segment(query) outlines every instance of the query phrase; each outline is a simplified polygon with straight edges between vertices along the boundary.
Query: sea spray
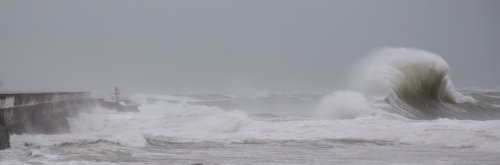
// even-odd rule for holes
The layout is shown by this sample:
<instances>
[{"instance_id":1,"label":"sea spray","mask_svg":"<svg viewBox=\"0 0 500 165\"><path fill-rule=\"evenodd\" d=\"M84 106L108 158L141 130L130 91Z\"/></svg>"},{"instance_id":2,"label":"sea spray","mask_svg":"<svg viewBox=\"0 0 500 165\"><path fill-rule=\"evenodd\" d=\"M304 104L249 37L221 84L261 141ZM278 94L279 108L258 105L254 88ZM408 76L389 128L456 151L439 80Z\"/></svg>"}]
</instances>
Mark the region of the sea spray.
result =
<instances>
[{"instance_id":1,"label":"sea spray","mask_svg":"<svg viewBox=\"0 0 500 165\"><path fill-rule=\"evenodd\" d=\"M358 69L362 70L366 69L367 73L360 72L354 76L367 80L357 82L375 90L363 90L356 88L334 92L321 98L303 93L287 94L280 93L253 97L229 97L222 103L236 105L243 103L253 103L257 100L269 103L264 105L282 104L289 103L275 101L296 98L318 102L317 109L305 108L294 110L294 115L279 113L273 108L262 110L264 113L235 106L226 108L217 104L205 104L221 97L207 97L215 94L169 95L138 95L132 100L141 104L139 113L123 113L97 108L69 119L72 133L57 135L13 135L11 141L13 145L11 149L0 151L0 160L9 164L37 163L52 164L72 162L76 164L120 164L125 163L136 164L142 162L154 164L190 164L203 161L209 164L253 164L260 161L264 164L307 164L314 160L323 161L318 164L335 164L341 162L359 163L360 154L364 160L374 160L378 162L390 160L395 164L414 163L434 164L433 159L442 157L453 158L457 161L444 161L444 164L456 164L456 162L467 164L479 163L492 164L499 161L500 132L498 90L468 90L465 95L473 97L475 101L460 101L462 91L455 90L447 73L449 67L443 59L436 55L419 50L399 49L384 49Z\"/></svg>"},{"instance_id":2,"label":"sea spray","mask_svg":"<svg viewBox=\"0 0 500 165\"><path fill-rule=\"evenodd\" d=\"M333 119L353 119L357 117L364 116L369 116L373 115L378 111L370 105L371 103L360 93L352 91L337 91L324 97L319 104L315 115L320 118Z\"/></svg>"},{"instance_id":3,"label":"sea spray","mask_svg":"<svg viewBox=\"0 0 500 165\"><path fill-rule=\"evenodd\" d=\"M368 95L381 95L386 96L391 94L395 94L405 99L422 99L420 98L439 100L454 103L458 103L466 101L471 101L474 99L462 95L455 89L448 75L449 66L443 58L433 53L417 49L401 48L382 48L374 51L356 65L351 76L352 88Z\"/></svg>"}]
</instances>

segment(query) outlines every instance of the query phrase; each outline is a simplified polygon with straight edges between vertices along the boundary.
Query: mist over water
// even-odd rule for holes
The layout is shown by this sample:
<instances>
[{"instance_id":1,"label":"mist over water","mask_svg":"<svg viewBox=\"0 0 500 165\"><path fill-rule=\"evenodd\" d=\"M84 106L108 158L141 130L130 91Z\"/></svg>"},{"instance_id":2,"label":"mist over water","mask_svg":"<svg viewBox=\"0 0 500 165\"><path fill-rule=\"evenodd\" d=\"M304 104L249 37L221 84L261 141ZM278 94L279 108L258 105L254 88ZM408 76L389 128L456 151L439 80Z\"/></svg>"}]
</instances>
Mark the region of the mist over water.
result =
<instances>
[{"instance_id":1,"label":"mist over water","mask_svg":"<svg viewBox=\"0 0 500 165\"><path fill-rule=\"evenodd\" d=\"M377 50L361 60L347 80L352 81L351 88L327 92L262 92L240 93L235 92L174 94L135 94L130 96L131 100L139 105L140 112L132 113L112 111L99 107L69 119L71 133L58 135L12 135L12 149L1 151L0 160L8 164L36 163L47 164L135 164L140 163L163 164L191 164L195 163L214 164L417 164L494 164L500 161L500 91L493 89L456 89L452 83L452 77L447 74L450 67L444 59L438 55L422 50L403 48L386 48Z\"/></svg>"},{"instance_id":2,"label":"mist over water","mask_svg":"<svg viewBox=\"0 0 500 165\"><path fill-rule=\"evenodd\" d=\"M50 0L0 0L0 93L72 91L90 91L102 106L81 110L78 115L67 118L71 133L53 135L37 134L19 134L10 136L11 148L0 151L0 164L206 164L450 164L499 164L500 160L500 45L500 0L378 0L374 1L330 0L214 0L208 1L164 0L76 0L72 1ZM130 104L131 110L137 105L139 112L124 112L107 108ZM113 89L117 85L122 95L111 100ZM0 107L18 102L16 98L0 102ZM27 121L34 130L39 122ZM5 119L11 114L0 115ZM33 119L38 115L27 114Z\"/></svg>"}]
</instances>

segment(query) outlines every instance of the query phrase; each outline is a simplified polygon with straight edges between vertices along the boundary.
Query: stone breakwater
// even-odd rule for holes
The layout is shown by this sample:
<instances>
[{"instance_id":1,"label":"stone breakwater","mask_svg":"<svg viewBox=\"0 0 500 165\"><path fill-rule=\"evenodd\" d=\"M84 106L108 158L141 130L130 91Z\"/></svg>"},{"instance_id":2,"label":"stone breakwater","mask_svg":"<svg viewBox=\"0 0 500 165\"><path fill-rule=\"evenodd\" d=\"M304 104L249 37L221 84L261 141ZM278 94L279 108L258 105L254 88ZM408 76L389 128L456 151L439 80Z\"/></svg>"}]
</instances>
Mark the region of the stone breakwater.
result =
<instances>
[{"instance_id":1,"label":"stone breakwater","mask_svg":"<svg viewBox=\"0 0 500 165\"><path fill-rule=\"evenodd\" d=\"M89 92L2 92L0 95L0 149L10 148L9 137L10 134L51 134L66 133L70 132L69 124L67 120L68 115L69 116L77 115L78 111L88 109L95 105L95 100L91 99Z\"/></svg>"}]
</instances>

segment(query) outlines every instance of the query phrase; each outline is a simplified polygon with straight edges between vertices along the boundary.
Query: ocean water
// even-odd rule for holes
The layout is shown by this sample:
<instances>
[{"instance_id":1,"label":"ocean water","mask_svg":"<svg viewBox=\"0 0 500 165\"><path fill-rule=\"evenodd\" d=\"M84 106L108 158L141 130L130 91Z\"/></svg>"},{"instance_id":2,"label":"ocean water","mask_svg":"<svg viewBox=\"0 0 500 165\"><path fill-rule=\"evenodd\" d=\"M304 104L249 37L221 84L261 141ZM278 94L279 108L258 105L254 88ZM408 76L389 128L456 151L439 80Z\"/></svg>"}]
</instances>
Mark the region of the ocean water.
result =
<instances>
[{"instance_id":1,"label":"ocean water","mask_svg":"<svg viewBox=\"0 0 500 165\"><path fill-rule=\"evenodd\" d=\"M140 112L117 112L97 107L88 112L83 112L76 117L68 119L72 132L68 134L52 135L11 135L12 148L0 151L0 164L226 164L454 164L500 164L500 90L475 88L455 89L447 72L450 66L439 56L428 52L401 48L381 50L360 63L352 74L352 89L318 92L290 92L202 93L151 95L135 94L130 98L139 105Z\"/></svg>"}]
</instances>

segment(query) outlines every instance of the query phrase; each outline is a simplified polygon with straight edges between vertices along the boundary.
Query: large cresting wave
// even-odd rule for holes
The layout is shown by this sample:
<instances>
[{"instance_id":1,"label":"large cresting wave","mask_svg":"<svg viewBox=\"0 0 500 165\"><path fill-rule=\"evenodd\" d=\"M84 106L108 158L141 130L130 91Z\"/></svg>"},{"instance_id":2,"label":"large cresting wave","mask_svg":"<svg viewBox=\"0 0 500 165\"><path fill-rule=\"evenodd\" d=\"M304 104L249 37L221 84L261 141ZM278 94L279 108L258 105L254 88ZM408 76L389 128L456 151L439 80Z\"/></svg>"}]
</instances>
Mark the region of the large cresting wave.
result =
<instances>
[{"instance_id":1,"label":"large cresting wave","mask_svg":"<svg viewBox=\"0 0 500 165\"><path fill-rule=\"evenodd\" d=\"M455 89L448 73L450 67L443 58L437 55L423 50L403 48L386 48L375 51L366 59L359 63L354 74L353 83L358 91L372 97L384 97L385 102L392 106L388 110L411 118L418 119L453 118L460 119L496 119L499 117L497 108L477 102L473 97L463 95Z\"/></svg>"}]
</instances>

